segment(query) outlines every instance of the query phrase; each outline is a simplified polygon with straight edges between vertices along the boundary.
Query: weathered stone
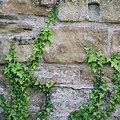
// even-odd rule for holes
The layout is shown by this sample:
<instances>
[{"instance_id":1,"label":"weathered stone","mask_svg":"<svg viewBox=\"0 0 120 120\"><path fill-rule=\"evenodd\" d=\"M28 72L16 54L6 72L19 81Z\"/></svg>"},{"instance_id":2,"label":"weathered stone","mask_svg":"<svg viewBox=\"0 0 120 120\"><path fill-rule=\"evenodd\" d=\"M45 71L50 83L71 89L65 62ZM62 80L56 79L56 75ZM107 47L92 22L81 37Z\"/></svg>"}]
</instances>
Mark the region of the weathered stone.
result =
<instances>
[{"instance_id":1,"label":"weathered stone","mask_svg":"<svg viewBox=\"0 0 120 120\"><path fill-rule=\"evenodd\" d=\"M120 50L120 30L115 30L117 31L114 31L112 39L112 44L111 53L115 52L119 50Z\"/></svg>"},{"instance_id":2,"label":"weathered stone","mask_svg":"<svg viewBox=\"0 0 120 120\"><path fill-rule=\"evenodd\" d=\"M4 23L0 23L0 32L8 32L17 33L25 31L28 31L26 30L31 31L33 28L34 27L26 24L14 24Z\"/></svg>"},{"instance_id":3,"label":"weathered stone","mask_svg":"<svg viewBox=\"0 0 120 120\"><path fill-rule=\"evenodd\" d=\"M39 107L43 105L45 100L45 96L40 90L36 90L32 88L29 88L30 97L29 106L29 112L32 113L37 113L37 111L41 108Z\"/></svg>"},{"instance_id":4,"label":"weathered stone","mask_svg":"<svg viewBox=\"0 0 120 120\"><path fill-rule=\"evenodd\" d=\"M18 56L18 60L22 62L26 61L31 55L32 53L32 49L30 45L16 45L16 49ZM2 64L6 63L5 58L6 58L6 54L8 53L10 46L10 42L9 41L2 38L3 40L0 41L1 42L0 47L0 64Z\"/></svg>"},{"instance_id":5,"label":"weathered stone","mask_svg":"<svg viewBox=\"0 0 120 120\"><path fill-rule=\"evenodd\" d=\"M6 19L13 20L17 20L19 18L14 14L4 13L0 13L0 19Z\"/></svg>"},{"instance_id":6,"label":"weathered stone","mask_svg":"<svg viewBox=\"0 0 120 120\"><path fill-rule=\"evenodd\" d=\"M69 88L63 88L65 87L61 88L57 87L53 89L53 92L51 96L53 105L53 111L50 115L49 119L47 120L67 120L67 116L71 113L69 112L72 112L79 109L79 108L84 101L86 103L88 101L89 97L89 93L90 89L86 89L76 90Z\"/></svg>"},{"instance_id":7,"label":"weathered stone","mask_svg":"<svg viewBox=\"0 0 120 120\"><path fill-rule=\"evenodd\" d=\"M111 116L106 119L107 120L119 120L120 118L120 106L119 104L116 108L116 109L112 114Z\"/></svg>"},{"instance_id":8,"label":"weathered stone","mask_svg":"<svg viewBox=\"0 0 120 120\"><path fill-rule=\"evenodd\" d=\"M91 68L86 65L85 64L81 72L81 77L83 80L87 80L88 82L92 82L93 74L92 70L90 69Z\"/></svg>"},{"instance_id":9,"label":"weathered stone","mask_svg":"<svg viewBox=\"0 0 120 120\"><path fill-rule=\"evenodd\" d=\"M1 114L0 115L0 120L5 120L4 116Z\"/></svg>"},{"instance_id":10,"label":"weathered stone","mask_svg":"<svg viewBox=\"0 0 120 120\"><path fill-rule=\"evenodd\" d=\"M97 51L101 50L104 54L106 54L106 50L105 46L107 39L107 34L108 34L106 29L100 29L89 27L84 28L77 26L69 26L65 25L67 26L62 25L64 26L57 26L53 27L53 40L52 44L48 45L45 47L45 51L43 55L43 59L44 58L46 62L51 63L78 63L85 62L86 56L85 52L83 47L85 43L91 44L90 45L92 49L93 47L93 50Z\"/></svg>"},{"instance_id":11,"label":"weathered stone","mask_svg":"<svg viewBox=\"0 0 120 120\"><path fill-rule=\"evenodd\" d=\"M87 20L90 21L105 22L109 22L120 23L120 13L119 15L120 7L120 1L118 0L112 0L114 1L108 0L102 0L104 1L96 0L82 0L76 1L78 0L73 0L72 1L68 1L64 2L66 3L62 2L59 7L58 17L60 20L61 21L83 21Z\"/></svg>"},{"instance_id":12,"label":"weathered stone","mask_svg":"<svg viewBox=\"0 0 120 120\"><path fill-rule=\"evenodd\" d=\"M80 75L81 77L80 69L82 69L82 66L72 65L64 65L48 64L40 64L39 67L38 66L35 72L34 71L35 76L38 76L39 77L41 82L44 83L48 81L50 81L50 80L55 82L57 86L62 86L75 88L77 89L83 87L83 81L81 81Z\"/></svg>"},{"instance_id":13,"label":"weathered stone","mask_svg":"<svg viewBox=\"0 0 120 120\"><path fill-rule=\"evenodd\" d=\"M0 40L0 64L5 63L6 54L8 53L10 44L9 43L8 41L3 38L0 38L4 40Z\"/></svg>"},{"instance_id":14,"label":"weathered stone","mask_svg":"<svg viewBox=\"0 0 120 120\"><path fill-rule=\"evenodd\" d=\"M105 22L120 23L120 1L118 0L111 0L113 1L109 0L104 0L106 1L103 0L101 3L100 8L101 6L101 12L100 10L101 14L101 21Z\"/></svg>"},{"instance_id":15,"label":"weathered stone","mask_svg":"<svg viewBox=\"0 0 120 120\"><path fill-rule=\"evenodd\" d=\"M36 113L30 113L29 118L26 120L36 120Z\"/></svg>"},{"instance_id":16,"label":"weathered stone","mask_svg":"<svg viewBox=\"0 0 120 120\"><path fill-rule=\"evenodd\" d=\"M81 21L85 20L86 12L86 8L87 8L86 4L86 0L81 0L83 1L80 0L80 2L75 0L71 2L69 1L61 2L61 4L59 6L58 17L60 20L61 21Z\"/></svg>"},{"instance_id":17,"label":"weathered stone","mask_svg":"<svg viewBox=\"0 0 120 120\"><path fill-rule=\"evenodd\" d=\"M89 66L85 65L84 65L82 70L81 71L81 79L84 80L85 80L89 83L91 83L93 79L94 74ZM103 70L105 73L104 78L107 82L108 84L111 83L111 80L113 72L111 68L109 67L111 66L105 66L103 69Z\"/></svg>"},{"instance_id":18,"label":"weathered stone","mask_svg":"<svg viewBox=\"0 0 120 120\"><path fill-rule=\"evenodd\" d=\"M3 72L4 66L0 66L0 85L8 85L8 81L6 77L5 77Z\"/></svg>"},{"instance_id":19,"label":"weathered stone","mask_svg":"<svg viewBox=\"0 0 120 120\"><path fill-rule=\"evenodd\" d=\"M32 53L32 49L30 45L18 45L17 44L16 49L18 56L18 60L22 62L27 61L29 57L30 57Z\"/></svg>"},{"instance_id":20,"label":"weathered stone","mask_svg":"<svg viewBox=\"0 0 120 120\"><path fill-rule=\"evenodd\" d=\"M47 7L51 6L54 1L55 0L39 0L41 1L40 4L42 5L49 6Z\"/></svg>"},{"instance_id":21,"label":"weathered stone","mask_svg":"<svg viewBox=\"0 0 120 120\"><path fill-rule=\"evenodd\" d=\"M36 15L46 15L47 14L47 10L46 7L42 6L41 7L38 0L36 4L36 1L32 0L33 1L29 0L13 0L15 1L11 0L4 0L4 2L1 8L0 7L0 12L15 12L16 14L16 12L20 14L25 14L30 13Z\"/></svg>"}]
</instances>

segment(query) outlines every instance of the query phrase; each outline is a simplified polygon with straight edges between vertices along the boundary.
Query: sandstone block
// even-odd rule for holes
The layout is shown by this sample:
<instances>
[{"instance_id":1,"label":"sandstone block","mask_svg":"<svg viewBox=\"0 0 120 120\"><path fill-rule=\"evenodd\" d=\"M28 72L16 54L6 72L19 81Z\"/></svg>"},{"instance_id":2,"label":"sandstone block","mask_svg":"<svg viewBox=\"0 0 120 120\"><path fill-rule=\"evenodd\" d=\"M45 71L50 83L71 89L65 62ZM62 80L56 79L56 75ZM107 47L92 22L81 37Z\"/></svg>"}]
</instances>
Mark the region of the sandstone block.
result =
<instances>
[{"instance_id":1,"label":"sandstone block","mask_svg":"<svg viewBox=\"0 0 120 120\"><path fill-rule=\"evenodd\" d=\"M1 7L0 8L0 12L13 12L21 14L25 14L30 13L35 15L39 15L37 16L41 15L44 16L42 15L47 15L47 10L45 6L41 6L39 0L35 1L36 0L4 0L4 2L3 2Z\"/></svg>"},{"instance_id":2,"label":"sandstone block","mask_svg":"<svg viewBox=\"0 0 120 120\"><path fill-rule=\"evenodd\" d=\"M22 62L26 61L31 55L32 53L32 49L30 45L16 45L16 49L18 56L18 60ZM1 41L0 39L0 64L2 64L6 63L5 57L6 59L6 55L8 52L10 47L10 43L9 40L3 39L3 37Z\"/></svg>"},{"instance_id":3,"label":"sandstone block","mask_svg":"<svg viewBox=\"0 0 120 120\"><path fill-rule=\"evenodd\" d=\"M105 46L107 38L107 34L108 34L106 29L100 29L88 27L84 28L77 26L68 26L70 25L63 26L58 26L60 25L53 27L53 40L52 44L46 45L44 55L43 53L43 58L44 58L46 62L51 63L80 63L85 62L86 56L85 52L83 47L85 43L88 43L91 47L93 50L98 51L100 50L101 51L105 54L106 54L106 51Z\"/></svg>"}]
</instances>

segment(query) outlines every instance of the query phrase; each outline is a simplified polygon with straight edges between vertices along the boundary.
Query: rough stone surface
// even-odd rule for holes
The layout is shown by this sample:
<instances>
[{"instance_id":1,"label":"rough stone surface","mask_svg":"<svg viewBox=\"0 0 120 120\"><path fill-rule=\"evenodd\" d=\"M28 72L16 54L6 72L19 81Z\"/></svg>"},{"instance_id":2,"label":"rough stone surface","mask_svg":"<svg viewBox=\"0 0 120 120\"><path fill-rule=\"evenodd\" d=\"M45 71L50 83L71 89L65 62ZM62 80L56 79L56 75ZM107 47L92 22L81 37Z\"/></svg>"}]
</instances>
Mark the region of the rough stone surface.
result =
<instances>
[{"instance_id":1,"label":"rough stone surface","mask_svg":"<svg viewBox=\"0 0 120 120\"><path fill-rule=\"evenodd\" d=\"M0 12L14 12L20 14L28 14L31 13L29 14L40 15L46 15L47 14L47 10L45 6L41 6L39 0L3 0L5 1L0 3L2 3L2 6L0 8ZM47 2L46 4L48 4ZM49 3L50 5L50 2Z\"/></svg>"},{"instance_id":2,"label":"rough stone surface","mask_svg":"<svg viewBox=\"0 0 120 120\"><path fill-rule=\"evenodd\" d=\"M72 1L68 1L64 2L66 3L62 2L59 7L58 17L60 20L61 21L86 21L86 20L90 21L105 22L120 23L120 13L119 15L120 9L120 1L118 0L112 0L114 1L108 0L82 0L76 1L78 0L73 0Z\"/></svg>"},{"instance_id":3,"label":"rough stone surface","mask_svg":"<svg viewBox=\"0 0 120 120\"><path fill-rule=\"evenodd\" d=\"M104 54L106 54L106 50L105 46L107 39L107 34L108 34L106 29L100 29L88 27L89 28L82 28L78 26L69 26L65 25L67 26L57 26L53 27L53 40L52 44L46 46L45 51L43 57L44 58L46 62L53 63L78 63L85 62L86 55L83 47L85 43L86 43L90 44L91 48L96 51L97 49L97 51L101 50ZM99 47L98 45L99 43Z\"/></svg>"},{"instance_id":4,"label":"rough stone surface","mask_svg":"<svg viewBox=\"0 0 120 120\"><path fill-rule=\"evenodd\" d=\"M120 30L116 30L118 31L114 31L112 39L112 44L111 53L115 52L119 50L120 50Z\"/></svg>"},{"instance_id":5,"label":"rough stone surface","mask_svg":"<svg viewBox=\"0 0 120 120\"><path fill-rule=\"evenodd\" d=\"M29 112L32 113L37 113L37 111L41 108L39 107L43 105L45 100L45 96L40 90L36 90L32 88L29 89L30 95L29 108Z\"/></svg>"},{"instance_id":6,"label":"rough stone surface","mask_svg":"<svg viewBox=\"0 0 120 120\"><path fill-rule=\"evenodd\" d=\"M41 0L40 3L40 4L48 7L52 5L53 2L54 4L55 0Z\"/></svg>"},{"instance_id":7,"label":"rough stone surface","mask_svg":"<svg viewBox=\"0 0 120 120\"><path fill-rule=\"evenodd\" d=\"M82 70L81 71L81 79L83 80L87 80L88 83L91 83L93 78L94 74L89 66L85 65L84 65ZM104 78L107 82L108 84L111 83L112 74L113 74L112 68L109 67L111 66L105 66L103 69L103 70L105 73Z\"/></svg>"},{"instance_id":8,"label":"rough stone surface","mask_svg":"<svg viewBox=\"0 0 120 120\"><path fill-rule=\"evenodd\" d=\"M16 47L16 49L18 56L18 60L22 62L27 61L29 57L30 57L32 53L32 49L30 45L20 45Z\"/></svg>"},{"instance_id":9,"label":"rough stone surface","mask_svg":"<svg viewBox=\"0 0 120 120\"><path fill-rule=\"evenodd\" d=\"M86 102L87 102L88 99L89 89L88 90L86 89L76 90L69 88L62 88L56 87L55 89L54 87L54 92L52 94L53 110L53 111L50 116L49 119L50 120L67 120L67 115L68 117L69 113L75 110L79 109L80 106L83 101Z\"/></svg>"},{"instance_id":10,"label":"rough stone surface","mask_svg":"<svg viewBox=\"0 0 120 120\"><path fill-rule=\"evenodd\" d=\"M51 80L58 84L75 85L76 83L79 84L81 83L80 76L80 70L79 66L72 65L70 66L64 65L60 65L47 64L43 64L39 65L39 66L34 73L36 77L37 75L43 83L47 82L47 81Z\"/></svg>"},{"instance_id":11,"label":"rough stone surface","mask_svg":"<svg viewBox=\"0 0 120 120\"><path fill-rule=\"evenodd\" d=\"M20 46L16 45L16 49L18 57L18 60L24 62L25 61L30 57L32 53L32 49L30 45L18 45ZM6 63L5 58L6 58L6 54L8 53L10 46L10 42L7 40L1 40L0 43L1 41L0 48L0 56L1 54L0 60L0 64Z\"/></svg>"},{"instance_id":12,"label":"rough stone surface","mask_svg":"<svg viewBox=\"0 0 120 120\"><path fill-rule=\"evenodd\" d=\"M1 114L0 115L0 120L5 120L4 116Z\"/></svg>"},{"instance_id":13,"label":"rough stone surface","mask_svg":"<svg viewBox=\"0 0 120 120\"><path fill-rule=\"evenodd\" d=\"M5 59L5 57L9 49L10 44L10 40L14 40L17 44L18 45L16 49L18 53L19 62L20 61L26 61L28 57L30 57L32 50L29 44L32 44L34 41L34 35L35 37L38 31L41 27L43 25L47 25L44 22L44 20L42 16L41 18L34 16L30 15L26 15L10 14L6 14L9 15L6 19L3 16L0 20L0 56L1 54L0 60L0 64L2 64L6 62ZM18 19L13 20L13 18L16 16ZM10 17L11 15L12 17L12 18ZM9 19L10 18L12 19Z\"/></svg>"},{"instance_id":14,"label":"rough stone surface","mask_svg":"<svg viewBox=\"0 0 120 120\"><path fill-rule=\"evenodd\" d=\"M0 66L0 85L8 85L8 81L4 75L3 72L4 66Z\"/></svg>"}]
</instances>

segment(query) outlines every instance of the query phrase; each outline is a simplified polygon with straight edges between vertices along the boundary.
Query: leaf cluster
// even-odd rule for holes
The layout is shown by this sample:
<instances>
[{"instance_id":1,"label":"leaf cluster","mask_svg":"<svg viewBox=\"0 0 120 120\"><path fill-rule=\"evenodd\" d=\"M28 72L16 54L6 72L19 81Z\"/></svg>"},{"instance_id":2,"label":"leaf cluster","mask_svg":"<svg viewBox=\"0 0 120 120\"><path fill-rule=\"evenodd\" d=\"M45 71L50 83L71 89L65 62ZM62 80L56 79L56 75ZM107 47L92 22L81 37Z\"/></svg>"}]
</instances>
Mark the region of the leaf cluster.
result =
<instances>
[{"instance_id":1,"label":"leaf cluster","mask_svg":"<svg viewBox=\"0 0 120 120\"><path fill-rule=\"evenodd\" d=\"M83 103L80 108L80 110L72 112L68 117L68 120L104 120L109 116L110 116L115 109L117 104L119 104L120 102L120 51L114 54L109 57L107 57L103 58L103 56L101 52L95 52L91 50L88 46L85 46L84 48L86 52L87 56L87 63L89 67L90 67L94 74L93 79L93 88L90 93L89 96L90 96L90 100L89 103ZM104 67L106 64L111 66L110 67L112 68L113 72L111 80L113 84L114 88L114 92L111 95L111 99L110 97L108 101L105 101L105 97L108 91L106 81L104 78L105 73L104 68ZM104 110L103 108L104 106Z\"/></svg>"}]
</instances>

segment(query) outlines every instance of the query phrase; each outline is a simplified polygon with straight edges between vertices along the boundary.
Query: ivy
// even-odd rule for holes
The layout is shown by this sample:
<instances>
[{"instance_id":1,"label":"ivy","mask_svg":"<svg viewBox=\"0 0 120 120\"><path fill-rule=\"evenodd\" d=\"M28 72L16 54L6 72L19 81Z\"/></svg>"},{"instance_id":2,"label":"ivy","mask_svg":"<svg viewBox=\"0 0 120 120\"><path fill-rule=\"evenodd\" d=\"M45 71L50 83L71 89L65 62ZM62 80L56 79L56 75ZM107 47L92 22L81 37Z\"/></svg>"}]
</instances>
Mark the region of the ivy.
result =
<instances>
[{"instance_id":1,"label":"ivy","mask_svg":"<svg viewBox=\"0 0 120 120\"><path fill-rule=\"evenodd\" d=\"M120 62L120 51L114 54L109 57L103 58L103 56L101 52L95 52L90 49L86 44L84 48L85 49L87 56L87 63L89 67L90 67L94 74L93 79L93 88L89 94L90 98L90 99L89 103L83 103L80 108L80 110L72 112L68 117L68 120L104 120L109 116L110 116L115 109L117 104L119 104L120 102L120 66L119 68ZM111 96L109 100L107 101L105 101L105 97L108 91L107 86L106 79L105 81L104 76L106 73L104 72L104 68L107 63L108 66L109 64L113 71L113 72L111 80L113 84L114 88L114 91ZM106 103L106 107L105 105Z\"/></svg>"},{"instance_id":2,"label":"ivy","mask_svg":"<svg viewBox=\"0 0 120 120\"><path fill-rule=\"evenodd\" d=\"M37 115L36 120L46 120L52 109L52 104L50 96L50 90L53 86L55 84L51 81L48 82L44 84L40 83L40 80L36 77L34 77L33 71L35 70L39 63L41 58L41 56L44 50L44 48L47 42L51 42L52 38L52 30L47 27L43 27L38 33L35 37L35 40L32 46L33 50L33 52L30 58L24 63L19 62L17 59L17 53L15 50L16 47L14 42L12 40L11 43L10 48L8 53L6 57L6 59L8 62L8 63L4 69L4 73L7 78L8 78L9 82L9 86L8 91L10 94L11 99L10 100L6 100L5 96L3 95L0 96L2 101L0 105L3 108L5 117L6 117L6 120L24 120L28 118L29 116L28 103L30 98L29 95L29 87L33 87L38 88L45 94L46 98L46 99L43 105L37 113ZM56 15L57 7L59 2L58 1L49 13L47 17L46 16L45 21L49 24L55 20L56 19Z\"/></svg>"}]
</instances>

